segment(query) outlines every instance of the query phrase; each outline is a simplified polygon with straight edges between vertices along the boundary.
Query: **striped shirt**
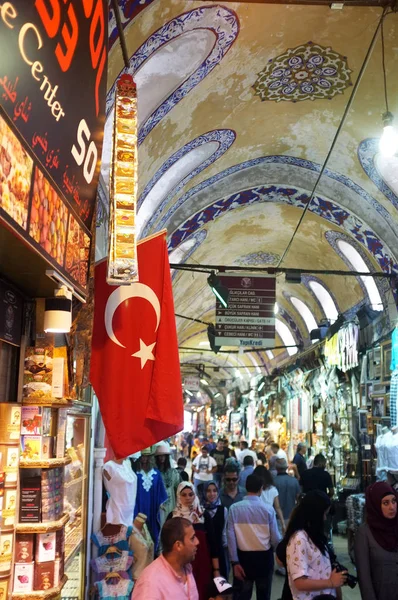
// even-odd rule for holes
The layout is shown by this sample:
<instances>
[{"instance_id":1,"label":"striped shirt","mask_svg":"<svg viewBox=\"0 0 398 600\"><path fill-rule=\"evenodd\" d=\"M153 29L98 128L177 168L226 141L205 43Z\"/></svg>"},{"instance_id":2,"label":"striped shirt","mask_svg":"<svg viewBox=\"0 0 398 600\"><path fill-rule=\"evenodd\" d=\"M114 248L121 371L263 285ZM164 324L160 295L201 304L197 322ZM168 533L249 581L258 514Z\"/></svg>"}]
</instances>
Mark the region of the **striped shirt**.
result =
<instances>
[{"instance_id":1,"label":"striped shirt","mask_svg":"<svg viewBox=\"0 0 398 600\"><path fill-rule=\"evenodd\" d=\"M267 551L272 547L275 549L281 539L277 525L275 512L272 506L265 505L259 496L255 495L248 495L243 500L232 505L229 511L227 530L228 545L230 556L232 562L238 562L238 551L249 552L262 552Z\"/></svg>"}]
</instances>

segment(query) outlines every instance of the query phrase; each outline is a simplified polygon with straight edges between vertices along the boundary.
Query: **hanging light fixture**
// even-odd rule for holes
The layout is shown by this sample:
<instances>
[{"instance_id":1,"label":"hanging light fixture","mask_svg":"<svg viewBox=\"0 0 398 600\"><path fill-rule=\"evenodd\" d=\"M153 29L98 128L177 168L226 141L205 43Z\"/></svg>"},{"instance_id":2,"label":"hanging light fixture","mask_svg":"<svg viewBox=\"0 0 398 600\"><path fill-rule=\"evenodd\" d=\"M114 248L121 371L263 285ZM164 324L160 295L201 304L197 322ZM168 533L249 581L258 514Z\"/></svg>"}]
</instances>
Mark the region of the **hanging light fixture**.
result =
<instances>
[{"instance_id":1,"label":"hanging light fixture","mask_svg":"<svg viewBox=\"0 0 398 600\"><path fill-rule=\"evenodd\" d=\"M386 157L391 157L395 155L398 151L398 133L394 126L393 127L394 118L391 112L388 111L384 113L382 118L384 127L382 135L379 142L379 149L382 155Z\"/></svg>"},{"instance_id":2,"label":"hanging light fixture","mask_svg":"<svg viewBox=\"0 0 398 600\"><path fill-rule=\"evenodd\" d=\"M220 280L218 276L216 275L215 271L212 271L207 280L210 287L212 291L224 308L228 307L229 291L226 287L222 285Z\"/></svg>"},{"instance_id":3,"label":"hanging light fixture","mask_svg":"<svg viewBox=\"0 0 398 600\"><path fill-rule=\"evenodd\" d=\"M47 333L69 333L72 325L72 292L64 286L62 284L54 293L54 297L49 298L45 298L44 326L44 331Z\"/></svg>"},{"instance_id":4,"label":"hanging light fixture","mask_svg":"<svg viewBox=\"0 0 398 600\"><path fill-rule=\"evenodd\" d=\"M383 132L379 142L379 152L385 157L393 157L398 151L398 133L394 126L393 127L394 118L393 114L389 111L387 83L385 60L384 27L384 18L381 23L381 33L382 55L382 65L384 86L385 104L386 109L382 116L383 126Z\"/></svg>"},{"instance_id":5,"label":"hanging light fixture","mask_svg":"<svg viewBox=\"0 0 398 600\"><path fill-rule=\"evenodd\" d=\"M111 170L110 183L110 221L108 267L107 282L112 285L129 284L138 279L138 273L136 245L136 229L135 225L137 193L137 104L136 87L131 75L123 74L117 81L116 90Z\"/></svg>"}]
</instances>

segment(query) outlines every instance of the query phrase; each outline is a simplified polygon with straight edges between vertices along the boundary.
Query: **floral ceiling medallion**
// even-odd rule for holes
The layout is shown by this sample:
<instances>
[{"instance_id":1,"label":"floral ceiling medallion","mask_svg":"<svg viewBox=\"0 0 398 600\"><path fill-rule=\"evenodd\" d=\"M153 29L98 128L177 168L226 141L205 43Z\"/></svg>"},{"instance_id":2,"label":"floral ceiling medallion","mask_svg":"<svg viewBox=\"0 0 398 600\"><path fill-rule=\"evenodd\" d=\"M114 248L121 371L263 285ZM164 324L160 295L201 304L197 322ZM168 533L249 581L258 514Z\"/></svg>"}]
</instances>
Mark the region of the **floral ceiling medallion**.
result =
<instances>
[{"instance_id":1,"label":"floral ceiling medallion","mask_svg":"<svg viewBox=\"0 0 398 600\"><path fill-rule=\"evenodd\" d=\"M348 67L347 58L329 48L310 42L289 50L284 53L270 60L254 84L255 95L259 96L262 101L279 101L283 100L295 102L306 100L325 99L332 99L335 95L343 93L346 88L352 84L350 75L351 71Z\"/></svg>"}]
</instances>

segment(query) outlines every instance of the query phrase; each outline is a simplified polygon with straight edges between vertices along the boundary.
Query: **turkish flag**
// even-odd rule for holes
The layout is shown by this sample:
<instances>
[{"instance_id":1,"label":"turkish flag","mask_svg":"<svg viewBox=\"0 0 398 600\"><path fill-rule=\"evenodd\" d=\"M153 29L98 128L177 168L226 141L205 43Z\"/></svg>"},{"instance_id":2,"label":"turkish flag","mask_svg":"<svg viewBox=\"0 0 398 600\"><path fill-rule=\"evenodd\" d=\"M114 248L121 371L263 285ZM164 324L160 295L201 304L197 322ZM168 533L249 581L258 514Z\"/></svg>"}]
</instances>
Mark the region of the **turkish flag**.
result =
<instances>
[{"instance_id":1,"label":"turkish flag","mask_svg":"<svg viewBox=\"0 0 398 600\"><path fill-rule=\"evenodd\" d=\"M165 231L137 243L137 254L139 269L139 281L130 285L111 286L106 283L107 262L103 261L95 266L95 302L90 379L99 401L101 412L109 441L117 458L123 458L177 433L183 429L183 401L174 306Z\"/></svg>"}]
</instances>

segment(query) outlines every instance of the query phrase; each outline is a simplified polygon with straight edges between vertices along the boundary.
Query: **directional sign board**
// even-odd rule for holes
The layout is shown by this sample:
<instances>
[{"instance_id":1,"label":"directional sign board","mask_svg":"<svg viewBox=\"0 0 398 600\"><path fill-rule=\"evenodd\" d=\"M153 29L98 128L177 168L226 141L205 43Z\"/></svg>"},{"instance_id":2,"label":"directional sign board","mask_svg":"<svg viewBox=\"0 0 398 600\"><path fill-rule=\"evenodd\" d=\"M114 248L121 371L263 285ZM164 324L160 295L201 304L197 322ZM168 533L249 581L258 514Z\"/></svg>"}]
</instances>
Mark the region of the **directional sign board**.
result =
<instances>
[{"instance_id":1,"label":"directional sign board","mask_svg":"<svg viewBox=\"0 0 398 600\"><path fill-rule=\"evenodd\" d=\"M251 346L265 348L272 348L275 344L275 320L274 309L276 298L276 279L274 275L254 275L249 273L245 274L218 274L221 284L229 290L228 308L224 308L220 302L216 300L216 335L215 344L219 346Z\"/></svg>"}]
</instances>

